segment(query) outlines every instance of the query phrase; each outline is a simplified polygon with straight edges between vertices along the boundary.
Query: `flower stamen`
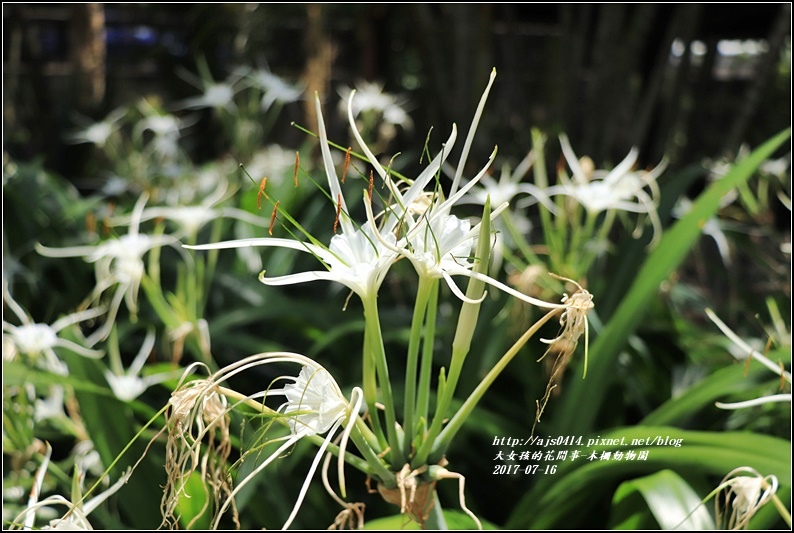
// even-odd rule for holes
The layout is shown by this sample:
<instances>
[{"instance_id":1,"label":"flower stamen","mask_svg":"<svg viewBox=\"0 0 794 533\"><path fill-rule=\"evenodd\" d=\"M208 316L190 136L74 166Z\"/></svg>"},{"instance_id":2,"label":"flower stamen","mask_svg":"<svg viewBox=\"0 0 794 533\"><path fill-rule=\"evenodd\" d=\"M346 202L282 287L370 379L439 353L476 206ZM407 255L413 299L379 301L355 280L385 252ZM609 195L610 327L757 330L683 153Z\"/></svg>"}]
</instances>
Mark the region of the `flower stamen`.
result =
<instances>
[{"instance_id":1,"label":"flower stamen","mask_svg":"<svg viewBox=\"0 0 794 533\"><path fill-rule=\"evenodd\" d=\"M276 201L276 203L272 212L268 231L269 235L273 235L273 229L276 219L278 211L280 201Z\"/></svg>"},{"instance_id":2,"label":"flower stamen","mask_svg":"<svg viewBox=\"0 0 794 533\"><path fill-rule=\"evenodd\" d=\"M264 195L267 199L267 196L265 192L265 189L267 181L267 177L266 176L262 178L257 195L257 206L261 211L261 199Z\"/></svg>"},{"instance_id":3,"label":"flower stamen","mask_svg":"<svg viewBox=\"0 0 794 533\"><path fill-rule=\"evenodd\" d=\"M293 179L295 188L298 188L298 173L300 165L300 158L299 151L296 151L295 156L296 156L295 160L294 171Z\"/></svg>"},{"instance_id":4,"label":"flower stamen","mask_svg":"<svg viewBox=\"0 0 794 533\"><path fill-rule=\"evenodd\" d=\"M336 234L338 228L342 207L342 196L340 192L337 197L336 215L333 226L333 233Z\"/></svg>"},{"instance_id":5,"label":"flower stamen","mask_svg":"<svg viewBox=\"0 0 794 533\"><path fill-rule=\"evenodd\" d=\"M341 179L341 183L345 183L346 175L348 171L350 165L351 159L351 153L352 147L348 147L345 154L344 165L342 174Z\"/></svg>"}]
</instances>

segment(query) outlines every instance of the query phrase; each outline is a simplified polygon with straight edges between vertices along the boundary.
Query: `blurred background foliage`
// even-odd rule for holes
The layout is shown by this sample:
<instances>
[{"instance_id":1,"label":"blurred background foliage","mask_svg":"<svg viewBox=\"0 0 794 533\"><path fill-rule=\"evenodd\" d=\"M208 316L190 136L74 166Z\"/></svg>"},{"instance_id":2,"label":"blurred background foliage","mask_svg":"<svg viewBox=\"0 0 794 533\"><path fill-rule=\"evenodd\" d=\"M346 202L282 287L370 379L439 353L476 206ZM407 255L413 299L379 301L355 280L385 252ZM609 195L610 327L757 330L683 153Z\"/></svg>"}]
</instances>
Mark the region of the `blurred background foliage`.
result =
<instances>
[{"instance_id":1,"label":"blurred background foliage","mask_svg":"<svg viewBox=\"0 0 794 533\"><path fill-rule=\"evenodd\" d=\"M618 161L635 145L648 163L667 155L675 163L735 153L743 141L753 146L788 125L790 113L790 9L787 3L747 4L468 4L365 5L343 4L211 4L187 6L176 4L9 4L4 6L4 120L6 149L20 160L44 154L47 167L73 178L85 171L87 146L64 146L62 132L73 127L76 112L98 120L117 106L143 95L157 95L161 101L177 101L195 92L179 73L195 72L197 58L205 58L216 79L222 79L237 65L267 65L282 77L303 80L310 95L317 89L326 101L334 102L337 88L361 80L381 82L388 92L403 94L414 121L414 128L402 134L421 141L430 127L467 120L492 67L501 72L483 125L490 134L477 137L480 150L489 152L495 143L506 155L528 151L532 126L551 133L566 132L580 152L598 161ZM288 109L273 135L284 145L299 143L303 136L288 125L293 120L308 126L314 125L312 103ZM211 159L225 150L205 122L196 126L197 154Z\"/></svg>"},{"instance_id":2,"label":"blurred background foliage","mask_svg":"<svg viewBox=\"0 0 794 533\"><path fill-rule=\"evenodd\" d=\"M108 208L97 194L109 169L95 145L64 142L83 123L102 120L116 108L143 98L162 108L195 96L202 67L216 80L226 79L241 65L264 68L305 87L304 99L284 105L265 137L312 160L311 138L292 123L316 132L313 92L321 94L331 141L351 144L345 120L335 113L342 89L366 80L400 96L412 125L398 128L377 147L384 156L402 150L401 162L417 162L429 129L437 138L454 121L464 132L493 66L499 72L469 159L479 165L498 144L500 163L517 164L532 147L532 127L546 133L550 175L561 156L555 138L565 132L578 152L607 167L618 164L633 145L639 148L641 169L669 159L659 213L666 228L674 223L673 202L681 194L694 198L709 185L709 173L721 162L734 163L743 145L755 148L791 124L791 4L78 4L8 4L3 5L4 75L4 271L15 273L15 296L39 320L49 322L78 305L92 284L91 269L64 268L35 256L33 243L74 245L88 213ZM720 213L730 224L731 264L726 266L714 241L703 238L644 305L644 318L614 355L600 394L596 419L579 419L564 397L579 386L581 366L573 369L549 407L539 432L606 436L613 428L647 425L650 433L674 434L699 442L706 454L721 453L721 431L741 431L747 450L771 445L757 435L791 441L790 405L732 412L714 410L712 401L770 394L777 380L757 368L745 375L727 351L724 337L701 313L711 306L742 335L765 342L771 337L770 309L781 309L783 338L776 338L771 351L790 369L790 211L776 194L790 198L790 165L781 178L757 175L748 182L752 192ZM638 471L564 472L542 479L530 476L493 476L493 436L527 436L545 380L533 352L516 359L487 395L449 453L455 470L467 476L468 506L491 523L522 528L614 527L625 517L610 511L618 486L639 476L672 468L704 497L731 468L692 468L699 454L684 460L677 450ZM205 309L216 363L223 365L260 350L287 349L318 358L346 389L358 378L363 323L354 300L342 314L346 292L328 285L264 289L236 254L221 254ZM280 462L256 483L257 505L248 505L247 527L273 527L285 519L313 452L312 446L301 442L289 461ZM506 305L503 297L486 299L472 352L478 354L461 380L460 390L470 392L521 331L524 309ZM645 242L624 237L608 257L594 266L588 279L603 323L618 309L645 258ZM195 166L244 158L208 108L190 125L186 156ZM382 320L389 354L404 352L412 308L410 276L381 289ZM326 201L298 195L290 209L317 237L331 234ZM296 526L326 527L336 508L316 485ZM363 480L351 472L351 499L365 500L373 518L395 510L367 495ZM225 171L241 189L239 204L255 213L256 187L232 165ZM268 252L268 270L283 273L300 270L312 260ZM152 527L127 506L119 520L113 513L97 518L106 526ZM143 401L150 411L123 413L141 423L162 406L167 394L158 389ZM455 309L441 305L438 337L449 345ZM455 483L438 485L442 501L457 502ZM780 527L783 521L768 513L754 527ZM253 390L273 377L263 375L239 386ZM155 311L142 307L141 323L157 321ZM702 392L670 405L697 383ZM89 361L76 375L96 374ZM124 192L109 201L133 204ZM5 187L6 176L14 174L14 187ZM178 277L164 266L164 280ZM157 453L144 463L156 468Z\"/></svg>"}]
</instances>

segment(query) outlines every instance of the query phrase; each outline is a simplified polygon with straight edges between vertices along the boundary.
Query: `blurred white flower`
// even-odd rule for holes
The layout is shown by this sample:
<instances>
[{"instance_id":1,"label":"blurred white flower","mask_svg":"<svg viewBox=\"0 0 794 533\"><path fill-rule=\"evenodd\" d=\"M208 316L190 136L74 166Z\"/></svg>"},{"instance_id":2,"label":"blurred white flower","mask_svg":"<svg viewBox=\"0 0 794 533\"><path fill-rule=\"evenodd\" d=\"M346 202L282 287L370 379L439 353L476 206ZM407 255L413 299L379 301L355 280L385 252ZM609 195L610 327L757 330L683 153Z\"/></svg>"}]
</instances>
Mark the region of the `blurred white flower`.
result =
<instances>
[{"instance_id":1,"label":"blurred white flower","mask_svg":"<svg viewBox=\"0 0 794 533\"><path fill-rule=\"evenodd\" d=\"M508 165L503 165L500 177L498 181L489 175L485 175L477 186L459 200L457 204L469 204L483 206L489 197L492 205L498 206L508 202L513 208L495 220L494 224L498 231L493 252L493 269L498 270L501 265L505 248L513 247L514 241L510 229L504 219L505 215L510 217L510 224L517 233L522 236L527 236L532 228L532 222L526 214L526 208L536 203L540 202L553 213L557 212L556 206L551 202L542 189L530 183L522 182L527 173L535 162L536 154L531 150L524 158L512 171ZM453 172L445 167L448 174Z\"/></svg>"},{"instance_id":2,"label":"blurred white flower","mask_svg":"<svg viewBox=\"0 0 794 533\"><path fill-rule=\"evenodd\" d=\"M252 176L268 176L268 186L272 183L280 184L286 175L292 176L295 164L296 156L296 152L276 144L269 144L256 152L245 166L247 172Z\"/></svg>"},{"instance_id":3,"label":"blurred white flower","mask_svg":"<svg viewBox=\"0 0 794 533\"><path fill-rule=\"evenodd\" d=\"M759 167L759 172L775 177L784 183L790 182L791 151L787 154L779 158L765 160Z\"/></svg>"},{"instance_id":4,"label":"blurred white flower","mask_svg":"<svg viewBox=\"0 0 794 533\"><path fill-rule=\"evenodd\" d=\"M49 248L37 243L36 248L39 253L48 257L84 257L87 262L95 263L96 284L91 298L96 301L109 287L118 286L109 308L109 312L104 325L88 337L88 345L92 346L97 342L107 338L123 298L127 307L133 315L137 313L137 296L144 270L143 256L151 249L166 245L174 245L178 242L173 237L164 235L148 235L139 233L139 225L144 207L149 195L144 193L135 204L128 233L116 239L107 240L93 246L82 246L59 248Z\"/></svg>"},{"instance_id":5,"label":"blurred white flower","mask_svg":"<svg viewBox=\"0 0 794 533\"><path fill-rule=\"evenodd\" d=\"M68 374L68 368L55 353L54 348L64 348L86 357L95 358L101 358L104 352L90 349L75 342L58 337L58 332L71 325L100 316L105 313L106 309L100 308L74 313L63 317L57 320L51 325L33 322L30 317L12 297L5 282L3 282L3 298L5 303L19 319L21 325L14 325L3 320L4 342L7 334L11 342L9 348L13 348L12 352L6 350L6 342L4 346L3 355L4 359L12 359L18 354L25 355L42 368L63 376Z\"/></svg>"},{"instance_id":6,"label":"blurred white flower","mask_svg":"<svg viewBox=\"0 0 794 533\"><path fill-rule=\"evenodd\" d=\"M175 159L179 152L179 142L181 135L181 130L189 124L182 119L174 115L161 112L144 98L138 106L144 116L135 126L135 134L142 138L144 132L152 133L151 146L154 153L168 160Z\"/></svg>"},{"instance_id":7,"label":"blurred white flower","mask_svg":"<svg viewBox=\"0 0 794 533\"><path fill-rule=\"evenodd\" d=\"M215 191L203 199L199 205L156 206L145 208L140 215L140 222L160 218L175 221L180 228L178 232L171 235L175 239L187 238L190 242L194 242L200 229L209 222L223 217L236 219L260 227L266 227L269 221L264 218L252 214L241 209L230 207L216 207L225 200L228 181L222 180ZM123 217L111 220L111 225L128 224L132 222L132 217Z\"/></svg>"},{"instance_id":8,"label":"blurred white flower","mask_svg":"<svg viewBox=\"0 0 794 533\"><path fill-rule=\"evenodd\" d=\"M723 222L715 215L704 222L701 226L702 233L710 237L714 240L723 263L728 268L731 263L731 258L729 242L723 230ZM690 211L692 207L692 201L685 196L681 196L674 206L671 214L676 218L680 219Z\"/></svg>"},{"instance_id":9,"label":"blurred white flower","mask_svg":"<svg viewBox=\"0 0 794 533\"><path fill-rule=\"evenodd\" d=\"M120 126L119 121L126 114L127 110L123 107L115 109L104 120L86 125L83 129L76 131L67 136L67 141L74 144L89 143L93 144L99 148L103 148L111 136Z\"/></svg>"},{"instance_id":10,"label":"blurred white flower","mask_svg":"<svg viewBox=\"0 0 794 533\"><path fill-rule=\"evenodd\" d=\"M39 422L52 419L60 419L66 416L64 409L64 402L65 392L63 386L57 385L51 385L49 388L49 395L45 398L36 398L34 405L34 421Z\"/></svg>"},{"instance_id":11,"label":"blurred white flower","mask_svg":"<svg viewBox=\"0 0 794 533\"><path fill-rule=\"evenodd\" d=\"M60 505L69 508L61 517L50 520L48 525L37 527L41 529L58 530L92 530L93 528L87 517L93 511L109 497L120 489L127 481L131 473L129 470L115 483L110 487L96 496L85 502L75 502L61 495L52 495L40 500L41 490L51 457L52 449L48 442L44 457L35 478L28 502L27 508L16 517L9 526L9 530L22 529L29 530L34 528L38 513L45 507ZM81 464L77 461L75 466L78 470L74 473L80 484L84 479L85 472L79 469Z\"/></svg>"},{"instance_id":12,"label":"blurred white flower","mask_svg":"<svg viewBox=\"0 0 794 533\"><path fill-rule=\"evenodd\" d=\"M155 335L154 330L149 330L141 348L128 369L123 372L106 369L104 373L107 382L115 396L120 400L125 402L132 401L153 385L161 383L169 379L177 378L183 372L179 370L151 375L141 376L142 369L155 343Z\"/></svg>"},{"instance_id":13,"label":"blurred white flower","mask_svg":"<svg viewBox=\"0 0 794 533\"><path fill-rule=\"evenodd\" d=\"M364 81L355 83L355 90L345 86L339 89L339 95L341 96L340 109L343 113L351 112L355 118L362 113L373 111L380 114L383 120L389 124L409 129L414 125L402 104L397 96L383 91L383 86L377 83ZM355 102L349 105L351 92L356 92Z\"/></svg>"},{"instance_id":14,"label":"blurred white flower","mask_svg":"<svg viewBox=\"0 0 794 533\"><path fill-rule=\"evenodd\" d=\"M276 102L284 104L294 102L300 100L305 90L302 85L293 85L266 69L260 68L247 73L246 78L250 84L263 92L261 103L261 108L266 111Z\"/></svg>"},{"instance_id":15,"label":"blurred white flower","mask_svg":"<svg viewBox=\"0 0 794 533\"><path fill-rule=\"evenodd\" d=\"M224 82L206 82L203 86L203 94L186 99L177 104L176 109L201 109L205 108L216 109L222 109L233 113L237 108L234 101L234 97L237 91L232 83Z\"/></svg>"},{"instance_id":16,"label":"blurred white flower","mask_svg":"<svg viewBox=\"0 0 794 533\"><path fill-rule=\"evenodd\" d=\"M609 171L592 169L592 162L588 159L579 160L574 153L566 136L561 134L560 141L563 153L573 174L571 179L567 179L561 173L562 184L548 187L544 192L548 196L560 194L570 196L578 202L592 215L605 211L623 211L647 214L653 226L654 234L650 245L655 245L661 237L661 224L657 212L659 192L656 180L668 165L665 159L651 171L632 171L638 156L637 148L632 148L626 158L613 169Z\"/></svg>"}]
</instances>

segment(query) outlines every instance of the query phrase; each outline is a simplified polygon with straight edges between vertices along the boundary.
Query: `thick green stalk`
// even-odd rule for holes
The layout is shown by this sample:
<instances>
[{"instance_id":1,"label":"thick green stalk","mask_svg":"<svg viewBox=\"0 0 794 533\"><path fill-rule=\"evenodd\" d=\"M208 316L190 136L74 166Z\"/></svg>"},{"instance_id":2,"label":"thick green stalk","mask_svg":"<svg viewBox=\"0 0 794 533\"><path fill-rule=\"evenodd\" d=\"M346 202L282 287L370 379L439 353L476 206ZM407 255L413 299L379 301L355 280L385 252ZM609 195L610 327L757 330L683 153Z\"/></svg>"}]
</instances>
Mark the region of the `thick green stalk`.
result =
<instances>
[{"instance_id":1,"label":"thick green stalk","mask_svg":"<svg viewBox=\"0 0 794 533\"><path fill-rule=\"evenodd\" d=\"M370 421L379 444L382 449L388 448L388 444L381 424L377 406L377 380L375 362L375 357L370 347L372 343L370 330L369 326L365 326L362 379L362 387L364 399L367 406Z\"/></svg>"},{"instance_id":2,"label":"thick green stalk","mask_svg":"<svg viewBox=\"0 0 794 533\"><path fill-rule=\"evenodd\" d=\"M437 286L437 280L420 275L411 327L407 358L405 380L404 413L404 432L405 436L403 448L409 455L414 435L414 415L416 411L416 393L417 369L419 365L419 350L421 343L422 329L425 319L427 307L433 286Z\"/></svg>"},{"instance_id":3,"label":"thick green stalk","mask_svg":"<svg viewBox=\"0 0 794 533\"><path fill-rule=\"evenodd\" d=\"M567 258L564 265L575 265L581 262L581 258L589 253L588 247L592 245L594 240L595 226L599 214L586 209L584 212L585 218L584 225L581 224L581 220L577 218L577 224L574 229L572 238L567 253ZM583 267L578 267L580 275L585 275L588 271Z\"/></svg>"},{"instance_id":4,"label":"thick green stalk","mask_svg":"<svg viewBox=\"0 0 794 533\"><path fill-rule=\"evenodd\" d=\"M532 140L533 150L537 155L536 160L533 166L533 173L535 185L541 189L546 189L548 186L548 176L545 161L545 137L538 129L532 129ZM559 250L558 234L554 230L554 225L552 222L552 213L546 209L539 209L545 241L549 249L549 255L554 250ZM555 258L551 258L553 264Z\"/></svg>"},{"instance_id":5,"label":"thick green stalk","mask_svg":"<svg viewBox=\"0 0 794 533\"><path fill-rule=\"evenodd\" d=\"M386 433L391 451L391 463L395 465L402 464L405 460L398 437L392 391L379 317L377 301L374 297L361 300L364 305L365 325L368 335L368 347L369 354L365 354L365 358L370 357L374 359L375 367L380 385L386 422ZM377 416L377 412L370 412L373 418Z\"/></svg>"},{"instance_id":6,"label":"thick green stalk","mask_svg":"<svg viewBox=\"0 0 794 533\"><path fill-rule=\"evenodd\" d=\"M411 464L412 468L418 468L425 464L432 449L434 440L441 431L443 423L452 401L457 383L461 373L463 364L469 351L471 342L476 326L480 308L480 303L463 302L452 346L452 355L449 372L443 392L439 396L432 422L425 438ZM477 260L472 271L487 275L489 265L491 236L490 231L490 197L486 202L484 207L477 248ZM466 294L467 298L474 300L478 299L483 295L484 287L484 282L470 277Z\"/></svg>"},{"instance_id":7,"label":"thick green stalk","mask_svg":"<svg viewBox=\"0 0 794 533\"><path fill-rule=\"evenodd\" d=\"M425 333L419 382L419 388L415 410L419 417L426 422L428 418L433 356L433 352L435 337L435 331L438 308L439 285L437 280L435 280L429 302L426 316Z\"/></svg>"},{"instance_id":8,"label":"thick green stalk","mask_svg":"<svg viewBox=\"0 0 794 533\"><path fill-rule=\"evenodd\" d=\"M501 215L502 220L506 227L510 236L518 249L523 255L526 262L530 264L543 264L531 248L524 235L521 234L515 224L512 214L510 210L505 210Z\"/></svg>"}]
</instances>

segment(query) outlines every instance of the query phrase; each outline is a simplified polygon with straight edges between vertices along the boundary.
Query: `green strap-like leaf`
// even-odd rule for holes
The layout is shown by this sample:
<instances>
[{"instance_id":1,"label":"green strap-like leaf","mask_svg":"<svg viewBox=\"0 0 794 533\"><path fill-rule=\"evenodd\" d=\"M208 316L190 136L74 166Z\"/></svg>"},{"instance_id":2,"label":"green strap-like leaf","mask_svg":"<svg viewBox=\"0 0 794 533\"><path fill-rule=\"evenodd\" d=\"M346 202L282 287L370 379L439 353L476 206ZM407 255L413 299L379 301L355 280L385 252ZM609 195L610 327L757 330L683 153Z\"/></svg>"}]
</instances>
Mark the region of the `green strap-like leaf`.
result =
<instances>
[{"instance_id":1,"label":"green strap-like leaf","mask_svg":"<svg viewBox=\"0 0 794 533\"><path fill-rule=\"evenodd\" d=\"M580 454L576 460L567 459L558 463L556 475L539 478L532 488L515 506L516 512L505 526L514 529L549 529L578 526L572 520L587 516L599 499L609 495L619 480L669 469L683 475L708 475L718 480L738 466L750 466L765 475L775 474L778 478L782 491L789 489L791 484L790 458L791 454L791 443L783 439L746 432L710 432L688 431L670 427L637 426L613 430L599 434L601 439L615 439L622 444L583 446L588 443L585 437L582 446L568 447L579 450ZM636 454L635 459L627 459L625 453L631 450ZM613 457L617 450L625 455L620 460ZM601 458L601 454L606 451L612 453L609 459ZM647 450L647 458L639 459L639 453ZM590 460L588 455L596 451L597 458Z\"/></svg>"},{"instance_id":2,"label":"green strap-like leaf","mask_svg":"<svg viewBox=\"0 0 794 533\"><path fill-rule=\"evenodd\" d=\"M613 498L613 529L623 529L636 520L638 515L650 513L662 529L708 530L715 529L714 521L698 495L686 481L674 471L666 469L650 475L624 482L618 488ZM645 501L648 509L643 509L638 503L639 498Z\"/></svg>"}]
</instances>

